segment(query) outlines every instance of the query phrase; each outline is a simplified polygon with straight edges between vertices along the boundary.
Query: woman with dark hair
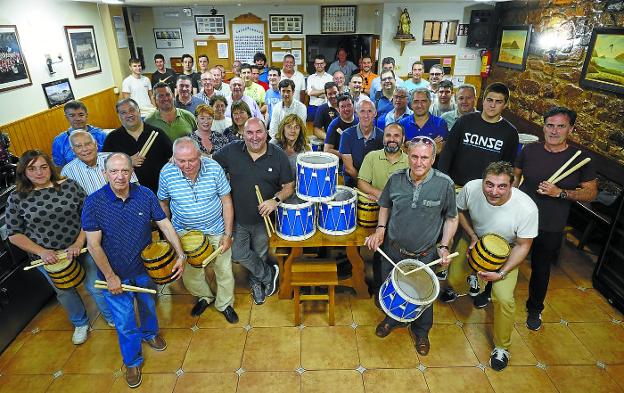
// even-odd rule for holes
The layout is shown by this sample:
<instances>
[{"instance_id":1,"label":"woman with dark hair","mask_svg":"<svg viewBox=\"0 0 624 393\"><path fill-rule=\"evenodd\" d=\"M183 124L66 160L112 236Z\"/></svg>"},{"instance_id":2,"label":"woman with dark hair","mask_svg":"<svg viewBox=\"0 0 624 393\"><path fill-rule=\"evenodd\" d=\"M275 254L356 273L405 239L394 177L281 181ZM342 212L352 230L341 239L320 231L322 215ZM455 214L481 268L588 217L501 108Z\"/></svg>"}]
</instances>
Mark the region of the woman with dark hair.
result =
<instances>
[{"instance_id":1,"label":"woman with dark hair","mask_svg":"<svg viewBox=\"0 0 624 393\"><path fill-rule=\"evenodd\" d=\"M251 118L251 110L247 104L243 101L238 101L233 103L231 108L232 120L233 124L229 127L224 130L223 134L227 137L230 142L237 140L243 140L244 126L247 120Z\"/></svg>"},{"instance_id":2,"label":"woman with dark hair","mask_svg":"<svg viewBox=\"0 0 624 393\"><path fill-rule=\"evenodd\" d=\"M22 155L16 168L16 190L9 196L6 217L7 232L11 243L28 253L31 260L42 259L45 264L52 264L60 262L56 252L66 252L68 261L76 258L85 270L85 284L108 324L113 327L111 311L100 290L94 288L94 283L97 278L97 268L89 253L81 255L80 250L85 246L86 234L81 228L81 212L86 193L74 180L61 177L49 156L39 150L29 150ZM58 301L65 309L71 322L75 328L72 339L74 344L81 344L86 341L89 327L89 321L83 301L75 288L62 290L55 287L43 266L38 268L55 290Z\"/></svg>"},{"instance_id":3,"label":"woman with dark hair","mask_svg":"<svg viewBox=\"0 0 624 393\"><path fill-rule=\"evenodd\" d=\"M271 140L271 142L283 149L287 154L291 168L296 179L296 164L297 156L303 152L311 150L311 148L307 142L305 135L306 125L298 115L293 113L286 116L279 124L275 139Z\"/></svg>"},{"instance_id":4,"label":"woman with dark hair","mask_svg":"<svg viewBox=\"0 0 624 393\"><path fill-rule=\"evenodd\" d=\"M210 100L210 105L214 110L212 129L213 132L223 133L225 129L232 125L232 119L225 116L225 114L227 107L227 100L224 96L220 95L214 95Z\"/></svg>"},{"instance_id":5,"label":"woman with dark hair","mask_svg":"<svg viewBox=\"0 0 624 393\"><path fill-rule=\"evenodd\" d=\"M196 120L198 128L192 132L191 137L193 139L197 142L203 155L210 156L228 143L229 143L227 136L222 133L213 132L212 128L215 112L213 108L205 104L199 104L195 111Z\"/></svg>"}]
</instances>

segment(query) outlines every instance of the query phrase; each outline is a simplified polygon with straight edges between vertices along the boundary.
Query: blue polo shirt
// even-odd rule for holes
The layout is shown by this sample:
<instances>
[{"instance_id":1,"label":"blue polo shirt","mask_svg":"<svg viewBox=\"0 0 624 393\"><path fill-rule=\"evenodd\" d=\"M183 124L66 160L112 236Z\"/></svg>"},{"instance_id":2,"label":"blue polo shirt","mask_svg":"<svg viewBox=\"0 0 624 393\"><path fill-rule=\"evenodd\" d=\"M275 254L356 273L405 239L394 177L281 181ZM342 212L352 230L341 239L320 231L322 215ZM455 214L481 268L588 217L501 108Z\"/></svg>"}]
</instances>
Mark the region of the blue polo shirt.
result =
<instances>
[{"instance_id":1,"label":"blue polo shirt","mask_svg":"<svg viewBox=\"0 0 624 393\"><path fill-rule=\"evenodd\" d=\"M414 116L405 117L398 122L405 128L405 140L408 141L417 136L427 136L433 139L440 135L443 139L447 139L448 133L448 127L446 121L439 117L430 114L429 118L421 129L414 121Z\"/></svg>"},{"instance_id":2,"label":"blue polo shirt","mask_svg":"<svg viewBox=\"0 0 624 393\"><path fill-rule=\"evenodd\" d=\"M220 165L215 161L207 157L201 157L201 166L195 182L187 178L177 166L171 163L165 164L160 173L159 185L157 195L159 200L169 200L169 205L172 217L172 223L176 231L189 230L201 230L204 234L219 235L224 233L223 207L220 198L230 194L231 188Z\"/></svg>"},{"instance_id":3,"label":"blue polo shirt","mask_svg":"<svg viewBox=\"0 0 624 393\"><path fill-rule=\"evenodd\" d=\"M279 91L280 90L274 90L270 88L266 91L265 96L265 103L267 106L267 111L269 118L268 116L267 129L270 124L271 116L273 108L274 105L281 101L281 95Z\"/></svg>"},{"instance_id":4,"label":"blue polo shirt","mask_svg":"<svg viewBox=\"0 0 624 393\"><path fill-rule=\"evenodd\" d=\"M151 220L160 221L166 218L165 214L160 206L157 198L151 190L143 186L131 184L128 198L124 201L115 195L108 184L86 198L82 213L82 227L87 232L102 231L101 245L113 270L122 280L131 278L141 274L145 274L145 269L140 256L141 252L151 241ZM98 275L103 278L102 272L98 270Z\"/></svg>"},{"instance_id":5,"label":"blue polo shirt","mask_svg":"<svg viewBox=\"0 0 624 393\"><path fill-rule=\"evenodd\" d=\"M393 105L392 100L382 95L381 94L381 98L375 100L375 103L377 111L377 117L375 123L377 127L381 128L380 123L384 123L386 115L394 109Z\"/></svg>"},{"instance_id":6,"label":"blue polo shirt","mask_svg":"<svg viewBox=\"0 0 624 393\"><path fill-rule=\"evenodd\" d=\"M74 129L70 127L68 130L56 136L52 143L52 157L54 162L57 166L61 167L68 163L76 157L72 149L69 138ZM98 151L102 151L105 139L107 135L102 129L87 124L86 131L89 132L95 138L97 145Z\"/></svg>"},{"instance_id":7,"label":"blue polo shirt","mask_svg":"<svg viewBox=\"0 0 624 393\"><path fill-rule=\"evenodd\" d=\"M259 76L258 80L264 82L268 84L269 83L268 78L268 67L264 67L262 71Z\"/></svg>"},{"instance_id":8,"label":"blue polo shirt","mask_svg":"<svg viewBox=\"0 0 624 393\"><path fill-rule=\"evenodd\" d=\"M383 131L375 126L373 131L367 140L365 138L358 124L347 129L343 133L341 137L339 151L342 154L351 154L354 167L359 171L365 157L369 152L383 148ZM351 178L343 167L343 173L345 185L353 187L357 184L357 179Z\"/></svg>"},{"instance_id":9,"label":"blue polo shirt","mask_svg":"<svg viewBox=\"0 0 624 393\"><path fill-rule=\"evenodd\" d=\"M397 123L404 118L413 115L413 111L408 107L406 107L404 113L398 118L396 118L395 111L394 107L390 112L386 114L385 118L379 118L377 123L377 127L383 130L384 130L386 125L394 123Z\"/></svg>"}]
</instances>

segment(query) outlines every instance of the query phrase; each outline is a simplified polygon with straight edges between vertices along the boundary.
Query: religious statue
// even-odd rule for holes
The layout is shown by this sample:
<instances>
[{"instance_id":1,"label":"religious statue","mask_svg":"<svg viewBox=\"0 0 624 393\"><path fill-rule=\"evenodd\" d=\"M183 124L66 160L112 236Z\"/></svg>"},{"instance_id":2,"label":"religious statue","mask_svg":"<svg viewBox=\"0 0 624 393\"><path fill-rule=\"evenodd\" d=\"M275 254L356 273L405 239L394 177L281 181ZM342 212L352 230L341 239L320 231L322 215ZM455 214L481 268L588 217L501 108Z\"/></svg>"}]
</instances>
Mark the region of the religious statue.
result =
<instances>
[{"instance_id":1,"label":"religious statue","mask_svg":"<svg viewBox=\"0 0 624 393\"><path fill-rule=\"evenodd\" d=\"M404 8L399 18L399 24L397 28L397 33L395 38L402 39L400 38L414 39L414 36L410 33L410 29L411 21L409 14L406 8Z\"/></svg>"}]
</instances>

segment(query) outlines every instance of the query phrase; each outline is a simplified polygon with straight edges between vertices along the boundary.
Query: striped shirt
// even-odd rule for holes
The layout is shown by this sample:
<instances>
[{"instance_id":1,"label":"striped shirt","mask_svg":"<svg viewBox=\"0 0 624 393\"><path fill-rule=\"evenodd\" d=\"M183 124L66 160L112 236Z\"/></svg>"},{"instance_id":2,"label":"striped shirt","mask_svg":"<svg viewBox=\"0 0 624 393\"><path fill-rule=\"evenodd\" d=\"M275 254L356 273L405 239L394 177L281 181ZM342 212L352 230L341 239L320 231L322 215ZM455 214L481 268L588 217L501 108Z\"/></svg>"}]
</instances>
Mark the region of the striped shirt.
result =
<instances>
[{"instance_id":1,"label":"striped shirt","mask_svg":"<svg viewBox=\"0 0 624 393\"><path fill-rule=\"evenodd\" d=\"M231 188L220 165L215 161L207 157L201 157L201 166L195 183L187 178L177 166L171 163L165 164L160 173L159 187L157 195L160 200L169 200L169 205L172 217L172 223L176 231L189 230L201 230L204 234L219 235L224 233L224 225L221 198L229 194Z\"/></svg>"},{"instance_id":2,"label":"striped shirt","mask_svg":"<svg viewBox=\"0 0 624 393\"><path fill-rule=\"evenodd\" d=\"M78 158L74 159L64 166L61 172L62 176L75 180L86 192L89 195L96 191L106 184L107 182L104 176L105 164L105 159L112 153L98 153L95 166L91 167ZM130 180L131 183L138 183L138 180L134 171Z\"/></svg>"}]
</instances>

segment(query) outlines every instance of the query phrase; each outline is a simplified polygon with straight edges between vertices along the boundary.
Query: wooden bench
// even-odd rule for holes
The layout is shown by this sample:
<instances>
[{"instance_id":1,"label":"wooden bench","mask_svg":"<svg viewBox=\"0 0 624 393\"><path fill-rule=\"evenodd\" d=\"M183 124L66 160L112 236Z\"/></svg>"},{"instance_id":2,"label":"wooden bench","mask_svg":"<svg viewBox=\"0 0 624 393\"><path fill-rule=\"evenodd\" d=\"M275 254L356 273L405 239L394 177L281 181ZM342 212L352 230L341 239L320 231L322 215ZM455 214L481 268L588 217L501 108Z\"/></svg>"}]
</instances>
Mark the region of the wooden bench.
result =
<instances>
[{"instance_id":1,"label":"wooden bench","mask_svg":"<svg viewBox=\"0 0 624 393\"><path fill-rule=\"evenodd\" d=\"M328 301L329 325L335 326L335 288L338 284L337 269L335 261L317 259L313 260L301 258L297 258L292 265L291 274L291 285L294 291L295 319L295 325L301 325L301 301ZM316 287L319 286L328 286L328 294L320 294L300 295L300 287Z\"/></svg>"}]
</instances>

